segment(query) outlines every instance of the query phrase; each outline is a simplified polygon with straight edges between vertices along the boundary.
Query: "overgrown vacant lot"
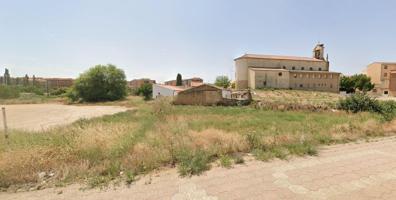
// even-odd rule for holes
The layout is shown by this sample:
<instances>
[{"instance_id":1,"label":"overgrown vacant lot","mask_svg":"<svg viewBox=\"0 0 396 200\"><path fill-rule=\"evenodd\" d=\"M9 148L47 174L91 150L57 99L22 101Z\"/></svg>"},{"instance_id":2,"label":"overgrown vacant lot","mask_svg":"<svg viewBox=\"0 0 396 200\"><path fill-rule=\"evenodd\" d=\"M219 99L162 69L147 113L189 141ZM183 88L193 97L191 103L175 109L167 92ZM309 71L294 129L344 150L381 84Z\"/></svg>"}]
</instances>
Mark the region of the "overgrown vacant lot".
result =
<instances>
[{"instance_id":1,"label":"overgrown vacant lot","mask_svg":"<svg viewBox=\"0 0 396 200\"><path fill-rule=\"evenodd\" d=\"M317 145L349 141L367 137L385 135L393 131L393 124L384 124L377 115L368 113L350 114L342 112L286 112L257 110L251 107L210 107L188 106L172 106L165 100L145 102L138 98L133 98L116 104L125 104L138 108L131 111L89 120L81 120L71 125L39 133L20 132L16 131L12 132L8 143L0 136L0 187L13 189L18 185L62 185L73 182L82 182L92 186L102 186L113 180L131 183L137 175L144 174L163 167L177 166L181 175L194 175L210 168L210 163L218 159L223 166L229 166L229 163L243 163L242 154L251 153L258 159L266 161L276 157L286 159L291 155L315 155Z\"/></svg>"},{"instance_id":2,"label":"overgrown vacant lot","mask_svg":"<svg viewBox=\"0 0 396 200\"><path fill-rule=\"evenodd\" d=\"M339 99L343 97L336 93L323 92L311 91L289 90L283 89L262 89L260 90L255 90L254 98L257 100L262 100L267 102L278 103L298 104L307 105L312 105L319 106L321 105L334 107Z\"/></svg>"}]
</instances>

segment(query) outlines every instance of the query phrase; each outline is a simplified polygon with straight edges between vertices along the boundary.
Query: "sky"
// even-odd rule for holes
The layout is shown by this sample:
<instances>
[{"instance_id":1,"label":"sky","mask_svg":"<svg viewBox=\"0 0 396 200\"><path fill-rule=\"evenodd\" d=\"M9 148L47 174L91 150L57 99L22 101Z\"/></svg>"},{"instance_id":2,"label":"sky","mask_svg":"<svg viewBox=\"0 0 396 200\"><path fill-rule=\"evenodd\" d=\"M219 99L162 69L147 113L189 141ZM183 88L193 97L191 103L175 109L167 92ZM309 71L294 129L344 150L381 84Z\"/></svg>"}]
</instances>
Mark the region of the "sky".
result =
<instances>
[{"instance_id":1,"label":"sky","mask_svg":"<svg viewBox=\"0 0 396 200\"><path fill-rule=\"evenodd\" d=\"M160 81L175 79L177 73L181 73L183 78L202 77L205 82L213 82L217 75L226 75L234 79L234 59L246 53L267 54L271 55L312 56L312 49L319 42L324 43L330 60L330 70L347 74L359 73L370 63L376 61L396 61L396 1L390 0L233 0L67 0L60 1L47 0L0 0L0 73L2 74L5 67L9 69L12 76L36 75L38 77L76 77L94 65L111 63L124 70L129 80L136 78L151 78Z\"/></svg>"}]
</instances>

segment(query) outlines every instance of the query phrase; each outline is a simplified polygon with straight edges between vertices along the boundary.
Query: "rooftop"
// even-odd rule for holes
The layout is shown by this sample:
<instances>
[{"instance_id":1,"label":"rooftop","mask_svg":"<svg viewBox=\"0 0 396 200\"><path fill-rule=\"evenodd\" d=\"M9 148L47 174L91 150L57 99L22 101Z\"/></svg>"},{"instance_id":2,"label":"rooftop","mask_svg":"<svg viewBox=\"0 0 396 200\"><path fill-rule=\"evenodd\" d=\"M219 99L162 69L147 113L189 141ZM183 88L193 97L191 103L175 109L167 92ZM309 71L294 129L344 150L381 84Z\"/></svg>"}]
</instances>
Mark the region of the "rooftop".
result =
<instances>
[{"instance_id":1,"label":"rooftop","mask_svg":"<svg viewBox=\"0 0 396 200\"><path fill-rule=\"evenodd\" d=\"M326 62L323 60L318 59L314 58L306 57L288 56L272 55L253 54L252 54L246 54L242 56L235 59L235 61L238 60L246 58L255 59L260 59L277 60L286 60L303 61L320 62Z\"/></svg>"},{"instance_id":2,"label":"rooftop","mask_svg":"<svg viewBox=\"0 0 396 200\"><path fill-rule=\"evenodd\" d=\"M166 85L162 84L155 84L161 87L166 88L177 91L182 91L186 89L186 88L181 87L177 86Z\"/></svg>"}]
</instances>

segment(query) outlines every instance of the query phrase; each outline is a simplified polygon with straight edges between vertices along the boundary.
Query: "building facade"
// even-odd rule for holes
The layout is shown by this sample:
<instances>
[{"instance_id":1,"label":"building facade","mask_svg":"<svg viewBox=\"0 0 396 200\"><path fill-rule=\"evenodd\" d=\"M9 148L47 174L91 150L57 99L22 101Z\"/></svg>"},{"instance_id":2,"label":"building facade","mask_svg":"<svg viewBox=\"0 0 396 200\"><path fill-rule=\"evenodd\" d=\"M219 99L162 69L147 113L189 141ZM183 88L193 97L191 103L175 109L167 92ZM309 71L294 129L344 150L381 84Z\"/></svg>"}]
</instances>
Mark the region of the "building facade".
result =
<instances>
[{"instance_id":1,"label":"building facade","mask_svg":"<svg viewBox=\"0 0 396 200\"><path fill-rule=\"evenodd\" d=\"M371 82L375 85L374 90L373 88L372 93L379 95L385 95L396 96L396 62L375 62L369 65L368 65L365 71L365 74L371 78Z\"/></svg>"},{"instance_id":2,"label":"building facade","mask_svg":"<svg viewBox=\"0 0 396 200\"><path fill-rule=\"evenodd\" d=\"M180 92L184 90L184 88L176 86L165 85L159 84L153 84L152 95L153 98L155 99L159 97L173 97L177 95Z\"/></svg>"},{"instance_id":3,"label":"building facade","mask_svg":"<svg viewBox=\"0 0 396 200\"><path fill-rule=\"evenodd\" d=\"M339 85L340 73L329 71L329 60L324 58L324 44L319 44L313 49L313 58L306 57L284 56L261 55L253 54L247 54L235 59L236 74L235 75L237 89L245 89L249 88L253 89L266 88L275 88L294 89L337 92L339 91Z\"/></svg>"},{"instance_id":4,"label":"building facade","mask_svg":"<svg viewBox=\"0 0 396 200\"><path fill-rule=\"evenodd\" d=\"M140 88L143 84L155 84L156 82L157 81L153 80L147 78L144 78L140 79L135 79L129 82L128 81L128 86L132 89L136 89Z\"/></svg>"}]
</instances>

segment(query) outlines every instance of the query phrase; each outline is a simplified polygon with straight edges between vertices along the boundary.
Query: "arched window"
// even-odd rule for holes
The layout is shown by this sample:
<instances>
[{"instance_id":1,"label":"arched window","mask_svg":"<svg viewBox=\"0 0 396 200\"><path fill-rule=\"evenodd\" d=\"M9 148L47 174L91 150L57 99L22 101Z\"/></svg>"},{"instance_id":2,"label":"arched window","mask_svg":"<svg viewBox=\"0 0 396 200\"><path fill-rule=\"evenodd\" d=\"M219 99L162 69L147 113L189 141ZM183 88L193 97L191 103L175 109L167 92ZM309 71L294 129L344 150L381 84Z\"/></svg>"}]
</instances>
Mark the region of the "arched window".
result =
<instances>
[{"instance_id":1,"label":"arched window","mask_svg":"<svg viewBox=\"0 0 396 200\"><path fill-rule=\"evenodd\" d=\"M302 67L301 66L301 70L304 70L306 68Z\"/></svg>"},{"instance_id":2,"label":"arched window","mask_svg":"<svg viewBox=\"0 0 396 200\"><path fill-rule=\"evenodd\" d=\"M292 70L295 70L295 67L293 65Z\"/></svg>"},{"instance_id":3,"label":"arched window","mask_svg":"<svg viewBox=\"0 0 396 200\"><path fill-rule=\"evenodd\" d=\"M311 72L313 69L312 67L309 68Z\"/></svg>"}]
</instances>

